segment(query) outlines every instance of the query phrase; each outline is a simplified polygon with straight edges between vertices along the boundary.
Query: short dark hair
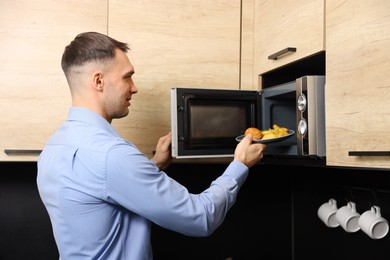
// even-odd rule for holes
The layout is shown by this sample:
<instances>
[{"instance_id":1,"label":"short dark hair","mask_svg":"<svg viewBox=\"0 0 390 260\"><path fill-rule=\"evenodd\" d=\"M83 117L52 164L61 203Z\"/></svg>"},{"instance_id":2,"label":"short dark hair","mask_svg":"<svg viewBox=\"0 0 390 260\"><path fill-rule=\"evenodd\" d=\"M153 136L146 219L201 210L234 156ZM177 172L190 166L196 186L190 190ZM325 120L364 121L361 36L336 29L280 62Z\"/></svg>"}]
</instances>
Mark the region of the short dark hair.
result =
<instances>
[{"instance_id":1,"label":"short dark hair","mask_svg":"<svg viewBox=\"0 0 390 260\"><path fill-rule=\"evenodd\" d=\"M115 50L119 49L126 53L130 49L127 43L121 42L114 39L104 34L96 32L84 32L77 35L75 39L67 46L66 46L62 57L61 64L62 69L66 76L72 66L80 66L87 62L91 61L98 60L110 59L115 57Z\"/></svg>"}]
</instances>

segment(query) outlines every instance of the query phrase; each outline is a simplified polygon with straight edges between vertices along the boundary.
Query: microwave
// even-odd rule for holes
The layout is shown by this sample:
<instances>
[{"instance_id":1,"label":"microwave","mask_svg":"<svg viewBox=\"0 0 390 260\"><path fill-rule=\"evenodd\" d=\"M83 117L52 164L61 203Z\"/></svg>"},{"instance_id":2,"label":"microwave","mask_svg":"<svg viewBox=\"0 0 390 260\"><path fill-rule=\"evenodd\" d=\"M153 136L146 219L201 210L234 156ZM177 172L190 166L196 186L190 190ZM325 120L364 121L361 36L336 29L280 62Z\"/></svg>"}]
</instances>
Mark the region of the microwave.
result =
<instances>
[{"instance_id":1,"label":"microwave","mask_svg":"<svg viewBox=\"0 0 390 260\"><path fill-rule=\"evenodd\" d=\"M296 80L260 90L234 90L205 88L171 87L171 122L172 144L172 156L176 158L204 158L233 157L237 144L236 137L243 135L246 129L250 127L255 127L263 130L271 128L275 124L295 131L294 135L282 141L268 144L263 155L298 157L325 157L325 151L325 77L320 75L308 75L296 79Z\"/></svg>"}]
</instances>

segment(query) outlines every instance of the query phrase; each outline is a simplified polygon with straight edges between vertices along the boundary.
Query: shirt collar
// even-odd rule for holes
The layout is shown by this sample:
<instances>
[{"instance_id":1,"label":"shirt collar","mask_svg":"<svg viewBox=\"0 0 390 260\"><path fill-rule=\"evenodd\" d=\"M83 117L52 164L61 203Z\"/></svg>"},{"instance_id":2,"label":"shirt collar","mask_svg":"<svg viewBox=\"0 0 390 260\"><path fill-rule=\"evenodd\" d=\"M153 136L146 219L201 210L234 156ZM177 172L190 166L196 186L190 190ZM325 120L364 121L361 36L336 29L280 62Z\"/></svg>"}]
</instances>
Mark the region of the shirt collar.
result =
<instances>
[{"instance_id":1,"label":"shirt collar","mask_svg":"<svg viewBox=\"0 0 390 260\"><path fill-rule=\"evenodd\" d=\"M114 129L110 123L100 115L93 111L86 108L78 107L70 107L67 119L67 121L78 121L93 125L93 126L101 128L113 135L119 137L120 137L119 133Z\"/></svg>"}]
</instances>

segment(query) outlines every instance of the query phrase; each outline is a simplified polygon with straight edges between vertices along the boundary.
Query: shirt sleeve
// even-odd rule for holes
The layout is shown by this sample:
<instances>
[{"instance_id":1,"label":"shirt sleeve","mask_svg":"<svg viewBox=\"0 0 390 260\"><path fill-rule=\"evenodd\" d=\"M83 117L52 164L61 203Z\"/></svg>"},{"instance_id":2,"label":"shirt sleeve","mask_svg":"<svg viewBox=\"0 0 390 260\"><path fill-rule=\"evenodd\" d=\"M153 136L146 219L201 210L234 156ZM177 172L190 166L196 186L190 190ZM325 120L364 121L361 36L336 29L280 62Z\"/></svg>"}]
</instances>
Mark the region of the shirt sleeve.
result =
<instances>
[{"instance_id":1,"label":"shirt sleeve","mask_svg":"<svg viewBox=\"0 0 390 260\"><path fill-rule=\"evenodd\" d=\"M246 180L249 170L245 165L237 161L230 163L224 173L212 182L209 188L198 194L190 194L187 188L168 176L165 172L159 170L157 166L135 147L131 145L121 144L111 148L107 157L107 176L105 190L106 199L165 228L190 236L207 236L213 233L223 221L228 211L235 202L240 188Z\"/></svg>"}]
</instances>

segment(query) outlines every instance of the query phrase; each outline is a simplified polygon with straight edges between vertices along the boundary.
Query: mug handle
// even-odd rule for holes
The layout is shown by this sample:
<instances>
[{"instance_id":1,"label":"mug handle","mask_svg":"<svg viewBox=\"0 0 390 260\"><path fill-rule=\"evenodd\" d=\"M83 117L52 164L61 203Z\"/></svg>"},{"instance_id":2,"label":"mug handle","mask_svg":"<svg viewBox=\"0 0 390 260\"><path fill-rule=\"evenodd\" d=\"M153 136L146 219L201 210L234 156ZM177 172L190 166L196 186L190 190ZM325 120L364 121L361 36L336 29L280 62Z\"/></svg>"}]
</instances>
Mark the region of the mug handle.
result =
<instances>
[{"instance_id":1,"label":"mug handle","mask_svg":"<svg viewBox=\"0 0 390 260\"><path fill-rule=\"evenodd\" d=\"M335 199L331 198L330 200L329 198L329 202L328 200L329 205L333 207L334 208L338 207L337 206L337 203Z\"/></svg>"},{"instance_id":2,"label":"mug handle","mask_svg":"<svg viewBox=\"0 0 390 260\"><path fill-rule=\"evenodd\" d=\"M371 208L371 212L375 214L377 217L381 217L381 211L379 206L372 206Z\"/></svg>"},{"instance_id":3,"label":"mug handle","mask_svg":"<svg viewBox=\"0 0 390 260\"><path fill-rule=\"evenodd\" d=\"M347 206L348 204L348 208L350 208L352 212L356 212L356 204L354 202L350 201L351 202L348 202Z\"/></svg>"}]
</instances>

